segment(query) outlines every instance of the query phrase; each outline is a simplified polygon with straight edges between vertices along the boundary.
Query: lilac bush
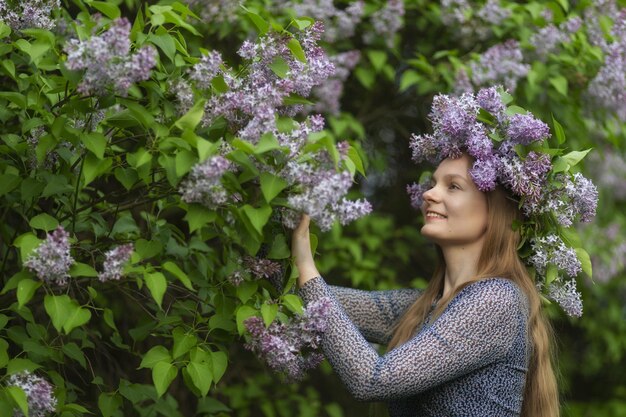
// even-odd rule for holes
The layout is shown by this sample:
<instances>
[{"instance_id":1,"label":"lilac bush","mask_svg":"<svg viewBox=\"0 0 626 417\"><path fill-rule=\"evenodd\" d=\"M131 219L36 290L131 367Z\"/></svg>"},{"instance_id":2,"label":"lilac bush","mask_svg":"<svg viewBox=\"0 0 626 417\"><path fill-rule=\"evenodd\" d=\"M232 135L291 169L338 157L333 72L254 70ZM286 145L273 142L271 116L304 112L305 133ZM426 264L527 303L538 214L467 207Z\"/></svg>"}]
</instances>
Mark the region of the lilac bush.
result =
<instances>
[{"instance_id":1,"label":"lilac bush","mask_svg":"<svg viewBox=\"0 0 626 417\"><path fill-rule=\"evenodd\" d=\"M74 261L70 253L70 249L69 234L62 226L58 226L53 232L49 233L44 241L35 249L24 262L24 267L34 272L39 279L47 283L59 285L66 285L69 277L69 270Z\"/></svg>"}]
</instances>

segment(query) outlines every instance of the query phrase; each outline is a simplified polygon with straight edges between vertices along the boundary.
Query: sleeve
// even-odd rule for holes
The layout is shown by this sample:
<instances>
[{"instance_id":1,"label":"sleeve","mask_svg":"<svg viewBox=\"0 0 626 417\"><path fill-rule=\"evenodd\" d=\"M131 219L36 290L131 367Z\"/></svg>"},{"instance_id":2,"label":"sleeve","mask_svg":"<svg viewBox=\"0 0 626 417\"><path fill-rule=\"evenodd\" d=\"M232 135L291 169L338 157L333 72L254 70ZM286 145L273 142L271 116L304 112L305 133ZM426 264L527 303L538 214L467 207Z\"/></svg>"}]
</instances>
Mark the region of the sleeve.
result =
<instances>
[{"instance_id":1,"label":"sleeve","mask_svg":"<svg viewBox=\"0 0 626 417\"><path fill-rule=\"evenodd\" d=\"M392 327L405 311L421 294L422 290L412 289L405 289L381 291L367 291L335 286L330 286L331 291L349 318L356 326L364 337L370 342L381 344L389 343Z\"/></svg>"},{"instance_id":2,"label":"sleeve","mask_svg":"<svg viewBox=\"0 0 626 417\"><path fill-rule=\"evenodd\" d=\"M467 286L457 294L437 320L406 343L381 356L372 348L358 331L322 278L318 277L310 281L299 290L306 304L325 296L331 299L326 330L322 337L322 348L327 358L348 389L358 401L385 401L413 396L448 381L452 380L505 357L513 344L518 328L515 318L520 317L520 290L508 280L491 279L477 282Z\"/></svg>"}]
</instances>

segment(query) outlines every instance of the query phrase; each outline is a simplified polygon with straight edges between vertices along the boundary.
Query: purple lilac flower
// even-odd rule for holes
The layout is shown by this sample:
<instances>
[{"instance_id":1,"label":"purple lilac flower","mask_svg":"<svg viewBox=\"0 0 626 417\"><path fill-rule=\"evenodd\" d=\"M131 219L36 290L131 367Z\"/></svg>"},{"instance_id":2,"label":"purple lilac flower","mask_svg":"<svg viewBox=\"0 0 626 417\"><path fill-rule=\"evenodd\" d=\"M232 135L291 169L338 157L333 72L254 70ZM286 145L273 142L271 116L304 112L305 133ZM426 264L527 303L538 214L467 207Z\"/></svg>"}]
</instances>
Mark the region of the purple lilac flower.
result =
<instances>
[{"instance_id":1,"label":"purple lilac flower","mask_svg":"<svg viewBox=\"0 0 626 417\"><path fill-rule=\"evenodd\" d=\"M339 40L348 38L354 35L356 27L361 21L364 13L364 2L360 0L351 2L350 5L343 10L335 7L333 0L315 0L298 3L293 1L289 2L285 5L277 5L277 9L282 9L286 7L292 7L297 16L308 16L316 20L322 21L326 29L324 35L324 39L329 42L335 42Z\"/></svg>"},{"instance_id":2,"label":"purple lilac flower","mask_svg":"<svg viewBox=\"0 0 626 417\"><path fill-rule=\"evenodd\" d=\"M54 395L52 385L46 380L33 374L28 371L23 371L19 373L10 375L7 382L7 386L13 386L22 389L26 395L28 406L29 416L34 417L44 417L50 413L54 413L57 404L57 400ZM16 417L24 417L23 413L16 408L12 415Z\"/></svg>"},{"instance_id":3,"label":"purple lilac flower","mask_svg":"<svg viewBox=\"0 0 626 417\"><path fill-rule=\"evenodd\" d=\"M501 164L500 159L494 156L484 158L476 159L469 174L479 190L485 192L494 190L496 188L498 172Z\"/></svg>"},{"instance_id":4,"label":"purple lilac flower","mask_svg":"<svg viewBox=\"0 0 626 417\"><path fill-rule=\"evenodd\" d=\"M540 201L546 184L546 175L551 168L550 156L542 154L531 151L523 161L515 155L511 157L504 157L500 158L500 162L499 179L513 194L524 198L524 209L527 215L532 213L530 208Z\"/></svg>"},{"instance_id":5,"label":"purple lilac flower","mask_svg":"<svg viewBox=\"0 0 626 417\"><path fill-rule=\"evenodd\" d=\"M470 4L465 0L441 0L441 19L443 23L447 26L457 26L467 21L467 17L472 10Z\"/></svg>"},{"instance_id":6,"label":"purple lilac flower","mask_svg":"<svg viewBox=\"0 0 626 417\"><path fill-rule=\"evenodd\" d=\"M476 16L481 19L485 22L495 26L500 26L504 20L506 20L511 14L511 10L503 8L500 4L499 0L487 0L484 6L477 12Z\"/></svg>"},{"instance_id":7,"label":"purple lilac flower","mask_svg":"<svg viewBox=\"0 0 626 417\"><path fill-rule=\"evenodd\" d=\"M540 29L530 37L530 43L534 46L536 55L544 61L550 53L557 53L560 44L565 42L568 40L568 36L553 24L550 24Z\"/></svg>"},{"instance_id":8,"label":"purple lilac flower","mask_svg":"<svg viewBox=\"0 0 626 417\"><path fill-rule=\"evenodd\" d=\"M343 94L344 83L350 75L352 70L358 63L361 56L359 50L353 50L329 57L330 62L335 66L335 73L323 83L313 88L312 93L317 99L317 101L313 108L314 111L332 114L338 114L340 111L340 100Z\"/></svg>"},{"instance_id":9,"label":"purple lilac flower","mask_svg":"<svg viewBox=\"0 0 626 417\"><path fill-rule=\"evenodd\" d=\"M613 223L605 227L593 226L586 230L591 230L591 238L600 243L596 254L591 254L591 259L593 267L593 276L595 280L605 283L608 282L623 272L626 267L626 244L625 233L623 233L622 226L618 223Z\"/></svg>"},{"instance_id":10,"label":"purple lilac flower","mask_svg":"<svg viewBox=\"0 0 626 417\"><path fill-rule=\"evenodd\" d=\"M500 120L502 119L504 111L507 110L502 100L498 91L497 87L490 87L486 88L480 89L476 95L476 100L479 106L493 115Z\"/></svg>"},{"instance_id":11,"label":"purple lilac flower","mask_svg":"<svg viewBox=\"0 0 626 417\"><path fill-rule=\"evenodd\" d=\"M560 29L566 33L571 34L578 32L580 28L581 28L583 23L582 19L578 16L572 16L567 20L560 25Z\"/></svg>"},{"instance_id":12,"label":"purple lilac flower","mask_svg":"<svg viewBox=\"0 0 626 417\"><path fill-rule=\"evenodd\" d=\"M598 200L598 192L596 187L590 180L586 178L580 173L574 173L573 186L571 190L567 190L573 206L580 217L580 221L585 222L590 222L595 217Z\"/></svg>"},{"instance_id":13,"label":"purple lilac flower","mask_svg":"<svg viewBox=\"0 0 626 417\"><path fill-rule=\"evenodd\" d=\"M342 225L345 225L372 212L372 208L371 203L364 199L358 200L348 200L344 198L337 203L332 204L331 209L337 216L337 218Z\"/></svg>"},{"instance_id":14,"label":"purple lilac flower","mask_svg":"<svg viewBox=\"0 0 626 417\"><path fill-rule=\"evenodd\" d=\"M128 243L117 247L108 251L105 255L105 260L103 264L103 271L98 274L98 278L102 283L110 280L118 280L122 277L125 264L130 260L134 247L132 243Z\"/></svg>"},{"instance_id":15,"label":"purple lilac flower","mask_svg":"<svg viewBox=\"0 0 626 417\"><path fill-rule=\"evenodd\" d=\"M581 295L577 290L575 280L568 280L564 283L557 281L551 283L548 289L548 296L559 304L567 314L573 317L582 317L583 309Z\"/></svg>"},{"instance_id":16,"label":"purple lilac flower","mask_svg":"<svg viewBox=\"0 0 626 417\"><path fill-rule=\"evenodd\" d=\"M590 169L591 175L599 185L601 189L611 190L611 196L617 200L626 200L626 181L623 180L626 178L626 156L614 150L607 150L601 155L597 152L591 153L589 162L586 166Z\"/></svg>"},{"instance_id":17,"label":"purple lilac flower","mask_svg":"<svg viewBox=\"0 0 626 417\"><path fill-rule=\"evenodd\" d=\"M243 259L245 268L257 279L270 278L281 273L282 269L281 265L277 262L271 261L268 259L258 258L247 256Z\"/></svg>"},{"instance_id":18,"label":"purple lilac flower","mask_svg":"<svg viewBox=\"0 0 626 417\"><path fill-rule=\"evenodd\" d=\"M71 70L85 70L82 80L78 87L78 91L83 94L103 94L110 90L115 93L125 95L132 84L149 78L152 69L156 64L156 51L150 46L146 46L131 54L130 23L126 18L119 18L112 22L111 27L100 35L94 35L90 39L83 41L72 39L65 45L65 51L67 55L66 67Z\"/></svg>"},{"instance_id":19,"label":"purple lilac flower","mask_svg":"<svg viewBox=\"0 0 626 417\"><path fill-rule=\"evenodd\" d=\"M244 280L242 271L238 270L230 274L227 279L232 285L236 287L240 285Z\"/></svg>"},{"instance_id":20,"label":"purple lilac flower","mask_svg":"<svg viewBox=\"0 0 626 417\"><path fill-rule=\"evenodd\" d=\"M547 124L542 121L537 119L532 114L515 114L509 118L509 125L507 129L507 134L508 138L516 143L527 145L533 142L542 140L550 137L550 130Z\"/></svg>"},{"instance_id":21,"label":"purple lilac flower","mask_svg":"<svg viewBox=\"0 0 626 417\"><path fill-rule=\"evenodd\" d=\"M245 320L244 324L250 335L250 341L246 344L246 348L254 352L275 371L284 374L291 381L297 381L303 377L306 370L316 367L323 358L319 353L310 351L319 347L321 339L321 334L326 330L326 322L332 302L327 298L323 298L307 306L302 315L295 317L286 323L273 322L267 329L260 317L251 317Z\"/></svg>"},{"instance_id":22,"label":"purple lilac flower","mask_svg":"<svg viewBox=\"0 0 626 417\"><path fill-rule=\"evenodd\" d=\"M487 131L483 124L476 123L467 137L466 144L467 151L472 157L483 160L491 159L493 150L493 142L487 135Z\"/></svg>"},{"instance_id":23,"label":"purple lilac flower","mask_svg":"<svg viewBox=\"0 0 626 417\"><path fill-rule=\"evenodd\" d=\"M431 188L431 180L429 176L422 181L418 183L414 183L407 186L407 193L409 194L411 206L417 210L421 209L423 201L423 194Z\"/></svg>"},{"instance_id":24,"label":"purple lilac flower","mask_svg":"<svg viewBox=\"0 0 626 417\"><path fill-rule=\"evenodd\" d=\"M472 85L469 77L466 70L464 68L460 68L457 72L455 78L453 89L453 94L456 96L460 96L464 94L470 94L474 93L474 89Z\"/></svg>"},{"instance_id":25,"label":"purple lilac flower","mask_svg":"<svg viewBox=\"0 0 626 417\"><path fill-rule=\"evenodd\" d=\"M56 25L56 21L51 16L55 10L60 9L60 0L23 0L14 2L10 4L5 0L0 0L0 21L4 21L12 30L19 31L32 28L49 29L53 29Z\"/></svg>"},{"instance_id":26,"label":"purple lilac flower","mask_svg":"<svg viewBox=\"0 0 626 417\"><path fill-rule=\"evenodd\" d=\"M221 72L221 66L223 63L222 55L216 51L210 51L207 55L203 55L200 61L194 65L190 71L189 77L194 83L197 88L203 90L209 89L211 86L211 82L215 76Z\"/></svg>"},{"instance_id":27,"label":"purple lilac flower","mask_svg":"<svg viewBox=\"0 0 626 417\"><path fill-rule=\"evenodd\" d=\"M589 84L587 94L592 104L600 107L616 114L622 121L626 120L626 58L621 51L615 50L608 53L602 66L596 75Z\"/></svg>"},{"instance_id":28,"label":"purple lilac flower","mask_svg":"<svg viewBox=\"0 0 626 417\"><path fill-rule=\"evenodd\" d=\"M465 94L457 98L444 95L436 95L433 100L432 110L429 116L435 130L448 137L449 141L446 145L450 150L445 154L455 153L452 148L458 148L459 143L464 139L475 129L476 118L479 108L472 94Z\"/></svg>"},{"instance_id":29,"label":"purple lilac flower","mask_svg":"<svg viewBox=\"0 0 626 417\"><path fill-rule=\"evenodd\" d=\"M405 13L404 4L403 0L387 0L387 3L379 10L373 13L370 18L373 28L373 32L367 32L364 37L364 41L367 43L371 43L376 39L385 39L388 48L393 48L394 40L396 34L401 28L403 23L402 18Z\"/></svg>"},{"instance_id":30,"label":"purple lilac flower","mask_svg":"<svg viewBox=\"0 0 626 417\"><path fill-rule=\"evenodd\" d=\"M54 283L58 285L65 285L69 276L69 270L74 261L70 254L69 232L68 234L62 226L58 226L56 230L47 235L46 239L34 250L24 262L24 266L37 274L38 278L48 283Z\"/></svg>"},{"instance_id":31,"label":"purple lilac flower","mask_svg":"<svg viewBox=\"0 0 626 417\"><path fill-rule=\"evenodd\" d=\"M202 20L208 24L208 27L217 27L218 24L226 22L233 22L237 17L236 13L239 8L239 2L232 0L186 0L186 2L192 10L198 14Z\"/></svg>"},{"instance_id":32,"label":"purple lilac flower","mask_svg":"<svg viewBox=\"0 0 626 417\"><path fill-rule=\"evenodd\" d=\"M490 48L481 55L478 62L474 62L470 65L472 72L472 82L477 86L490 85L500 83L504 85L509 91L515 91L517 84L517 80L526 76L530 68L528 64L523 64L523 55L518 42L512 39Z\"/></svg>"},{"instance_id":33,"label":"purple lilac flower","mask_svg":"<svg viewBox=\"0 0 626 417\"><path fill-rule=\"evenodd\" d=\"M183 201L190 203L194 202L203 204L209 208L213 208L227 202L230 197L222 185L220 180L224 173L233 168L232 164L223 157L218 155L209 158L205 161L194 166L187 180L181 186L178 192L181 192Z\"/></svg>"},{"instance_id":34,"label":"purple lilac flower","mask_svg":"<svg viewBox=\"0 0 626 417\"><path fill-rule=\"evenodd\" d=\"M582 267L574 249L566 246L562 239L556 235L552 234L545 237L537 238L531 242L534 254L528 259L540 275L545 275L548 264L554 264L558 269L566 272L571 277L576 277L582 271Z\"/></svg>"}]
</instances>

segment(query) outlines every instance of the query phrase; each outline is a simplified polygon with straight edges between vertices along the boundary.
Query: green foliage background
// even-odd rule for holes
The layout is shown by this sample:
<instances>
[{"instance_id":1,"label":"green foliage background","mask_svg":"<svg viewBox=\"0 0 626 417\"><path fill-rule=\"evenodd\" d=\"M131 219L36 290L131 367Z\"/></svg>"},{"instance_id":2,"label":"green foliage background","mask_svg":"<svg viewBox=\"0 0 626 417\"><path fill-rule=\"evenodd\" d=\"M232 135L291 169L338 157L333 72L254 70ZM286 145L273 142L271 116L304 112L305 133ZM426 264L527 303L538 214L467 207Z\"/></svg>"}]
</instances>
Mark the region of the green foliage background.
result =
<instances>
[{"instance_id":1,"label":"green foliage background","mask_svg":"<svg viewBox=\"0 0 626 417\"><path fill-rule=\"evenodd\" d=\"M268 200L250 161L267 161L267 150L236 140L224 125L200 126L201 105L180 116L166 86L198 61L202 50L219 50L233 68L238 65L236 51L243 41L267 30L295 29L293 11L269 0L247 0L227 21L203 22L181 2L102 1L66 0L59 17L81 20L83 27L67 26L84 37L100 12L108 20L124 15L133 23L132 38L136 46L152 43L159 52L159 62L150 80L134 85L127 96L82 96L75 91L82 75L64 68L64 34L39 29L14 32L0 22L0 232L0 378L28 369L48 378L56 388L59 415L146 416L338 416L365 415L371 406L352 401L326 363L299 384L286 384L243 348L242 320L260 314L267 322L299 310L299 301L291 294L294 278L289 267L288 232L271 219L284 202L284 193ZM495 43L516 38L526 50L533 32L546 24L541 12L549 7L557 23L584 12L592 2L550 1L502 2L513 14L485 40L461 44L457 28L443 25L439 1L405 0L404 24L389 47L387 38L365 43L361 35L373 31L367 18L385 5L384 1L366 0L364 20L351 37L322 45L330 53L359 49L362 59L346 82L341 114L326 115L328 129L310 142L333 150L337 142L348 139L353 150L351 171L359 178L353 194L364 194L374 203L375 213L346 227L336 225L330 232L318 235L319 268L331 283L377 289L424 285L432 272L434 257L431 246L419 235L420 217L410 209L405 189L426 168L410 163L408 147L409 134L429 131L427 116L433 94L452 91L456 73ZM572 321L551 305L547 307L557 332L564 416L626 416L626 275L623 265L609 282L580 279L585 309L584 318ZM626 154L624 125L613 114L586 105L584 91L604 61L602 53L580 30L572 41L544 61L534 61L514 93L516 101L545 121L559 120L573 149L593 148L600 154ZM220 138L238 149L236 162L244 172L230 183L245 197L243 202L215 210L182 202L176 188L195 163L215 153ZM75 264L68 288L49 287L21 265L46 234L61 223L70 233ZM612 224L625 225L623 203L608 189L601 189L597 222L581 231L594 262L613 262L605 257L625 236L614 242L602 238L602 229ZM280 292L268 282L248 280L236 288L227 279L243 255L256 255L260 249L286 265L285 290ZM117 243L134 242L135 253L122 281L101 283L96 278L105 251ZM0 417L24 405L24 398L3 386L0 390ZM96 130L75 127L75 120L89 121L101 109L109 112ZM33 156L25 140L36 127L46 128ZM55 170L40 167L51 150L58 151L60 162ZM606 26L610 28L613 16L606 16ZM334 1L341 9L349 2Z\"/></svg>"}]
</instances>

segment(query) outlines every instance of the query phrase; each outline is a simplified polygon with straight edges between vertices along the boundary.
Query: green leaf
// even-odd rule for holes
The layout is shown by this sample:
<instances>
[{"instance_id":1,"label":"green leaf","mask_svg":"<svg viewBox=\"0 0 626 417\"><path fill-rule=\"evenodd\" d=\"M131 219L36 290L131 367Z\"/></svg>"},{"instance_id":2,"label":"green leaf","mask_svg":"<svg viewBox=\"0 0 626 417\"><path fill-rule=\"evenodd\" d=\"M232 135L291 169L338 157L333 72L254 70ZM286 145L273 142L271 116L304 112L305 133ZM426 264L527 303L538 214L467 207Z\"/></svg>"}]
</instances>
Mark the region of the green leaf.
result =
<instances>
[{"instance_id":1,"label":"green leaf","mask_svg":"<svg viewBox=\"0 0 626 417\"><path fill-rule=\"evenodd\" d=\"M145 273L144 280L153 298L157 303L161 309L162 302L167 286L167 282L163 274L159 272L152 273L146 274Z\"/></svg>"},{"instance_id":2,"label":"green leaf","mask_svg":"<svg viewBox=\"0 0 626 417\"><path fill-rule=\"evenodd\" d=\"M174 360L178 358L189 351L193 347L196 345L197 341L196 337L194 335L187 333L181 328L176 328L172 333L173 338L174 342L172 350L172 356Z\"/></svg>"},{"instance_id":3,"label":"green leaf","mask_svg":"<svg viewBox=\"0 0 626 417\"><path fill-rule=\"evenodd\" d=\"M86 186L92 182L92 181L105 172L108 171L112 164L112 160L108 158L100 160L94 155L90 153L86 155L85 160L83 166L83 177Z\"/></svg>"},{"instance_id":4,"label":"green leaf","mask_svg":"<svg viewBox=\"0 0 626 417\"><path fill-rule=\"evenodd\" d=\"M32 372L41 367L41 366L35 363L28 359L18 358L12 358L7 365L7 375L12 375L24 371L28 371Z\"/></svg>"},{"instance_id":5,"label":"green leaf","mask_svg":"<svg viewBox=\"0 0 626 417\"><path fill-rule=\"evenodd\" d=\"M31 300L36 290L42 285L42 281L36 281L29 279L23 279L18 283L17 288L17 295L18 305L20 308Z\"/></svg>"},{"instance_id":6,"label":"green leaf","mask_svg":"<svg viewBox=\"0 0 626 417\"><path fill-rule=\"evenodd\" d=\"M418 83L422 79L422 75L415 71L411 69L404 71L402 75L400 80L399 91L403 92L412 86Z\"/></svg>"},{"instance_id":7,"label":"green leaf","mask_svg":"<svg viewBox=\"0 0 626 417\"><path fill-rule=\"evenodd\" d=\"M245 331L245 326L243 322L248 318L252 317L252 316L256 315L257 311L253 308L244 304L237 309L236 316L237 328L239 335L243 335Z\"/></svg>"},{"instance_id":8,"label":"green leaf","mask_svg":"<svg viewBox=\"0 0 626 417\"><path fill-rule=\"evenodd\" d=\"M51 320L53 325L58 332L60 332L69 316L71 309L71 300L69 296L65 295L46 295L44 298L44 307Z\"/></svg>"},{"instance_id":9,"label":"green leaf","mask_svg":"<svg viewBox=\"0 0 626 417\"><path fill-rule=\"evenodd\" d=\"M302 314L303 310L303 305L301 299L297 296L293 294L286 294L282 296L282 298L283 304L287 306L289 310L297 314Z\"/></svg>"},{"instance_id":10,"label":"green leaf","mask_svg":"<svg viewBox=\"0 0 626 417\"><path fill-rule=\"evenodd\" d=\"M176 127L182 130L188 130L193 131L201 121L204 114L204 109L206 100L200 100L194 104L192 108L174 123Z\"/></svg>"},{"instance_id":11,"label":"green leaf","mask_svg":"<svg viewBox=\"0 0 626 417\"><path fill-rule=\"evenodd\" d=\"M264 35L269 29L269 23L262 18L262 17L257 14L250 11L244 7L243 7L247 12L247 16L257 28L259 31L259 35Z\"/></svg>"},{"instance_id":12,"label":"green leaf","mask_svg":"<svg viewBox=\"0 0 626 417\"><path fill-rule=\"evenodd\" d=\"M272 150L280 149L280 145L278 141L275 136L271 133L265 133L260 139L253 151L253 153L259 155Z\"/></svg>"},{"instance_id":13,"label":"green leaf","mask_svg":"<svg viewBox=\"0 0 626 417\"><path fill-rule=\"evenodd\" d=\"M306 63L307 61L306 56L303 49L302 48L300 43L297 39L293 38L292 38L288 41L287 45L290 50L295 58L299 60L301 62Z\"/></svg>"},{"instance_id":14,"label":"green leaf","mask_svg":"<svg viewBox=\"0 0 626 417\"><path fill-rule=\"evenodd\" d=\"M0 196L4 195L10 192L19 186L21 179L19 176L11 174L2 174L0 177Z\"/></svg>"},{"instance_id":15,"label":"green leaf","mask_svg":"<svg viewBox=\"0 0 626 417\"><path fill-rule=\"evenodd\" d=\"M274 320L278 312L278 304L268 304L266 303L261 306L261 313L264 323L266 327L269 327L270 325Z\"/></svg>"},{"instance_id":16,"label":"green leaf","mask_svg":"<svg viewBox=\"0 0 626 417\"><path fill-rule=\"evenodd\" d=\"M181 150L176 154L175 161L175 169L177 177L181 177L190 171L193 166L198 162L198 159L195 152L188 150Z\"/></svg>"},{"instance_id":17,"label":"green leaf","mask_svg":"<svg viewBox=\"0 0 626 417\"><path fill-rule=\"evenodd\" d=\"M187 222L189 226L190 232L200 229L205 225L209 223L213 222L217 219L217 215L215 212L210 210L205 207L198 204L192 204L187 207L187 213L184 218Z\"/></svg>"},{"instance_id":18,"label":"green leaf","mask_svg":"<svg viewBox=\"0 0 626 417\"><path fill-rule=\"evenodd\" d=\"M206 363L200 363L191 361L186 368L189 375L194 385L200 392L203 397L206 396L210 388L212 381L212 370L210 365Z\"/></svg>"},{"instance_id":19,"label":"green leaf","mask_svg":"<svg viewBox=\"0 0 626 417\"><path fill-rule=\"evenodd\" d=\"M186 273L182 270L174 263L170 261L166 261L162 266L163 269L171 273L182 282L184 286L190 290L193 290L193 287Z\"/></svg>"},{"instance_id":20,"label":"green leaf","mask_svg":"<svg viewBox=\"0 0 626 417\"><path fill-rule=\"evenodd\" d=\"M125 187L128 192L137 181L138 177L137 173L134 169L130 168L125 168L119 167L114 170L114 175L117 180Z\"/></svg>"},{"instance_id":21,"label":"green leaf","mask_svg":"<svg viewBox=\"0 0 626 417\"><path fill-rule=\"evenodd\" d=\"M158 345L153 347L143 356L142 360L138 369L144 368L148 368L152 369L157 363L165 362L170 363L172 362L172 358L168 350L164 346Z\"/></svg>"},{"instance_id":22,"label":"green leaf","mask_svg":"<svg viewBox=\"0 0 626 417\"><path fill-rule=\"evenodd\" d=\"M576 248L575 250L578 259L581 263L582 268L583 272L589 276L590 277L592 277L592 263L590 257L588 253L585 249L581 248Z\"/></svg>"},{"instance_id":23,"label":"green leaf","mask_svg":"<svg viewBox=\"0 0 626 417\"><path fill-rule=\"evenodd\" d=\"M568 89L568 84L567 80L564 76L560 75L550 77L549 81L552 86L556 89L556 91L563 95L567 97Z\"/></svg>"},{"instance_id":24,"label":"green leaf","mask_svg":"<svg viewBox=\"0 0 626 417\"><path fill-rule=\"evenodd\" d=\"M26 393L25 394L24 390L16 386L9 386L4 388L9 396L15 403L26 417L29 415L28 410L28 405Z\"/></svg>"},{"instance_id":25,"label":"green leaf","mask_svg":"<svg viewBox=\"0 0 626 417\"><path fill-rule=\"evenodd\" d=\"M176 376L178 372L177 367L167 362L158 362L152 369L152 374L153 382L157 392L157 395L160 397L166 392L169 386Z\"/></svg>"},{"instance_id":26,"label":"green leaf","mask_svg":"<svg viewBox=\"0 0 626 417\"><path fill-rule=\"evenodd\" d=\"M551 262L548 266L546 273L546 287L556 279L558 275L558 270L556 266L553 264Z\"/></svg>"},{"instance_id":27,"label":"green leaf","mask_svg":"<svg viewBox=\"0 0 626 417\"><path fill-rule=\"evenodd\" d=\"M98 272L94 268L87 264L78 262L72 265L69 271L70 276L75 277L98 277Z\"/></svg>"},{"instance_id":28,"label":"green leaf","mask_svg":"<svg viewBox=\"0 0 626 417\"><path fill-rule=\"evenodd\" d=\"M557 142L559 145L564 143L566 139L565 136L564 130L561 124L553 117L552 118L554 131L557 139Z\"/></svg>"},{"instance_id":29,"label":"green leaf","mask_svg":"<svg viewBox=\"0 0 626 417\"><path fill-rule=\"evenodd\" d=\"M574 151L570 152L567 154L562 156L561 158L566 161L569 166L572 167L578 164L591 150L592 149L586 149L588 150L580 151Z\"/></svg>"},{"instance_id":30,"label":"green leaf","mask_svg":"<svg viewBox=\"0 0 626 417\"><path fill-rule=\"evenodd\" d=\"M262 172L260 178L260 182L261 190L266 202L269 203L283 190L288 186L288 182L279 177L268 172Z\"/></svg>"},{"instance_id":31,"label":"green leaf","mask_svg":"<svg viewBox=\"0 0 626 417\"><path fill-rule=\"evenodd\" d=\"M217 352L211 352L212 359L213 365L212 367L213 371L213 376L215 383L219 382L219 381L224 374L227 368L228 360L227 355L223 352L219 351Z\"/></svg>"},{"instance_id":32,"label":"green leaf","mask_svg":"<svg viewBox=\"0 0 626 417\"><path fill-rule=\"evenodd\" d=\"M258 289L258 283L253 281L245 281L240 284L236 289L237 296L242 303L246 303Z\"/></svg>"},{"instance_id":33,"label":"green leaf","mask_svg":"<svg viewBox=\"0 0 626 417\"><path fill-rule=\"evenodd\" d=\"M272 71L279 77L283 79L287 77L287 73L289 72L290 68L287 62L283 57L277 56L269 66Z\"/></svg>"},{"instance_id":34,"label":"green leaf","mask_svg":"<svg viewBox=\"0 0 626 417\"><path fill-rule=\"evenodd\" d=\"M176 44L173 37L168 34L155 34L153 33L148 36L147 40L155 45L160 48L170 61L174 62L176 54ZM158 17L163 15L153 15L151 19L154 26L156 26L155 21Z\"/></svg>"},{"instance_id":35,"label":"green leaf","mask_svg":"<svg viewBox=\"0 0 626 417\"><path fill-rule=\"evenodd\" d=\"M42 240L37 238L32 232L28 232L17 237L14 242L14 246L18 247L20 250L21 259L22 263L26 260L33 250L41 244Z\"/></svg>"},{"instance_id":36,"label":"green leaf","mask_svg":"<svg viewBox=\"0 0 626 417\"><path fill-rule=\"evenodd\" d=\"M116 5L111 2L97 1L87 1L88 4L96 9L112 20L119 18L121 15L121 11Z\"/></svg>"},{"instance_id":37,"label":"green leaf","mask_svg":"<svg viewBox=\"0 0 626 417\"><path fill-rule=\"evenodd\" d=\"M385 65L387 61L387 51L369 50L367 54L371 63L376 71L376 72L380 72L380 71Z\"/></svg>"},{"instance_id":38,"label":"green leaf","mask_svg":"<svg viewBox=\"0 0 626 417\"><path fill-rule=\"evenodd\" d=\"M163 246L160 241L154 240L149 241L140 237L135 243L134 251L139 255L141 260L145 260L153 257L161 253Z\"/></svg>"},{"instance_id":39,"label":"green leaf","mask_svg":"<svg viewBox=\"0 0 626 417\"><path fill-rule=\"evenodd\" d=\"M76 301L72 300L72 307L69 312L67 319L63 324L63 329L67 335L75 328L79 327L85 324L90 320L91 316L91 312L87 309L80 307Z\"/></svg>"},{"instance_id":40,"label":"green leaf","mask_svg":"<svg viewBox=\"0 0 626 417\"><path fill-rule=\"evenodd\" d=\"M80 135L81 141L89 151L91 151L96 157L96 158L101 160L104 158L104 154L108 141L108 140L102 133L96 132L89 133Z\"/></svg>"},{"instance_id":41,"label":"green leaf","mask_svg":"<svg viewBox=\"0 0 626 417\"><path fill-rule=\"evenodd\" d=\"M9 359L8 353L7 351L9 346L7 342L3 339L0 339L0 368L4 368L8 363Z\"/></svg>"},{"instance_id":42,"label":"green leaf","mask_svg":"<svg viewBox=\"0 0 626 417\"><path fill-rule=\"evenodd\" d=\"M256 233L257 237L261 237L263 228L267 222L268 222L272 212L271 206L263 206L259 208L255 208L247 204L241 208L241 211L245 217L248 221L246 224L251 226L251 231Z\"/></svg>"},{"instance_id":43,"label":"green leaf","mask_svg":"<svg viewBox=\"0 0 626 417\"><path fill-rule=\"evenodd\" d=\"M268 253L267 258L272 259L288 259L291 255L290 249L287 243L285 235L281 234L276 234L273 238L272 244Z\"/></svg>"},{"instance_id":44,"label":"green leaf","mask_svg":"<svg viewBox=\"0 0 626 417\"><path fill-rule=\"evenodd\" d=\"M350 158L354 164L356 168L356 169L361 175L365 176L365 170L364 165L359 153L355 148L351 146L348 151L348 158Z\"/></svg>"},{"instance_id":45,"label":"green leaf","mask_svg":"<svg viewBox=\"0 0 626 417\"><path fill-rule=\"evenodd\" d=\"M103 318L104 322L112 329L116 331L118 331L114 320L114 316L113 311L107 308L104 309Z\"/></svg>"},{"instance_id":46,"label":"green leaf","mask_svg":"<svg viewBox=\"0 0 626 417\"><path fill-rule=\"evenodd\" d=\"M82 367L86 369L87 367L85 356L80 348L76 343L71 342L63 345L62 350L65 354L67 356L73 359L79 363Z\"/></svg>"},{"instance_id":47,"label":"green leaf","mask_svg":"<svg viewBox=\"0 0 626 417\"><path fill-rule=\"evenodd\" d=\"M118 411L122 404L122 398L118 395L114 393L104 393L104 392L99 395L98 400L98 407L102 413L102 417L112 417L117 414L117 410Z\"/></svg>"}]
</instances>

